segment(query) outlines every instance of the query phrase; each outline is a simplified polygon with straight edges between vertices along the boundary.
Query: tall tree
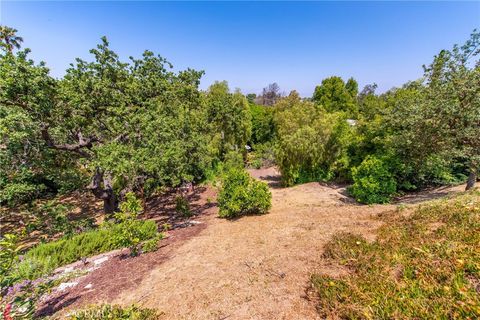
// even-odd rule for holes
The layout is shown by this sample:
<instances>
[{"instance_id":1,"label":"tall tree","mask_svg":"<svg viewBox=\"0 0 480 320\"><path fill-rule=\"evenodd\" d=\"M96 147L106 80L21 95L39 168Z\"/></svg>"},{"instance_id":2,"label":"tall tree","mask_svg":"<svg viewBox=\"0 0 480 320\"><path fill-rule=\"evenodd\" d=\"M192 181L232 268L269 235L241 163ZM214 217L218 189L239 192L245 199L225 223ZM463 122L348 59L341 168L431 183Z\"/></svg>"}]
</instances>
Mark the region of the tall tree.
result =
<instances>
[{"instance_id":1,"label":"tall tree","mask_svg":"<svg viewBox=\"0 0 480 320\"><path fill-rule=\"evenodd\" d=\"M292 91L289 96L282 99L277 103L275 116L276 134L276 162L282 175L282 183L286 186L301 182L327 180L339 174L347 166L346 151L346 143L349 139L351 129L347 123L344 114L338 112L329 114L309 101L303 101L296 92Z\"/></svg>"},{"instance_id":2,"label":"tall tree","mask_svg":"<svg viewBox=\"0 0 480 320\"><path fill-rule=\"evenodd\" d=\"M249 93L251 94L247 94L246 97L247 101L251 104L255 103L255 101L257 97L258 96L254 93Z\"/></svg>"},{"instance_id":3,"label":"tall tree","mask_svg":"<svg viewBox=\"0 0 480 320\"><path fill-rule=\"evenodd\" d=\"M23 38L19 36L17 36L17 30L13 28L11 28L7 26L0 26L0 42L1 46L5 48L8 52L12 52L14 48L19 49L20 49Z\"/></svg>"},{"instance_id":4,"label":"tall tree","mask_svg":"<svg viewBox=\"0 0 480 320\"><path fill-rule=\"evenodd\" d=\"M120 61L118 55L110 49L107 39L103 38L102 43L92 50L93 61L89 62L78 59L67 72L66 76L60 82L48 76L48 70L42 65L35 66L22 51L15 56L9 53L1 58L0 104L16 110L33 121L32 126L34 136L42 140L41 148L68 155L91 177L90 188L96 196L104 201L105 212L110 213L116 210L119 199L128 191L155 187L160 185L175 186L186 180L190 181L201 178L206 167L210 165L209 134L198 85L202 73L190 69L176 73L170 71L171 65L164 59L146 50L141 59L133 59L129 62ZM7 135L4 139L9 146L12 135Z\"/></svg>"},{"instance_id":5,"label":"tall tree","mask_svg":"<svg viewBox=\"0 0 480 320\"><path fill-rule=\"evenodd\" d=\"M321 84L315 88L313 96L313 101L318 105L323 107L328 112L342 111L347 113L349 117L355 118L358 111L357 109L356 96L358 92L358 84L352 77L348 82L348 87L340 77L336 76L332 76L323 80Z\"/></svg>"},{"instance_id":6,"label":"tall tree","mask_svg":"<svg viewBox=\"0 0 480 320\"><path fill-rule=\"evenodd\" d=\"M211 125L211 129L216 135L219 145L219 154L222 159L228 151L235 150L245 153L245 146L251 135L251 117L249 105L245 97L239 91L231 93L226 81L216 82L210 86L205 95L205 99L208 117L208 121Z\"/></svg>"},{"instance_id":7,"label":"tall tree","mask_svg":"<svg viewBox=\"0 0 480 320\"><path fill-rule=\"evenodd\" d=\"M348 79L345 85L346 90L349 92L350 96L355 100L358 94L358 82L352 77Z\"/></svg>"},{"instance_id":8,"label":"tall tree","mask_svg":"<svg viewBox=\"0 0 480 320\"><path fill-rule=\"evenodd\" d=\"M470 189L474 186L480 166L480 61L479 57L480 51L480 32L474 31L468 41L462 46L455 45L451 51L443 50L434 59L431 65L425 68L426 86L426 96L424 110L426 116L431 118L432 126L437 133L437 138L441 146L448 153L455 154L466 159L469 173L466 189Z\"/></svg>"},{"instance_id":9,"label":"tall tree","mask_svg":"<svg viewBox=\"0 0 480 320\"><path fill-rule=\"evenodd\" d=\"M395 137L394 142L402 155L410 161L415 160L420 163L432 156L447 161L464 162L467 168L469 177L466 189L470 189L474 186L480 165L480 62L479 58L480 50L480 33L475 31L469 40L462 46L455 45L452 50L443 50L436 56L431 64L425 68L425 74L422 82L413 82L395 93L397 97L389 120L387 124Z\"/></svg>"}]
</instances>

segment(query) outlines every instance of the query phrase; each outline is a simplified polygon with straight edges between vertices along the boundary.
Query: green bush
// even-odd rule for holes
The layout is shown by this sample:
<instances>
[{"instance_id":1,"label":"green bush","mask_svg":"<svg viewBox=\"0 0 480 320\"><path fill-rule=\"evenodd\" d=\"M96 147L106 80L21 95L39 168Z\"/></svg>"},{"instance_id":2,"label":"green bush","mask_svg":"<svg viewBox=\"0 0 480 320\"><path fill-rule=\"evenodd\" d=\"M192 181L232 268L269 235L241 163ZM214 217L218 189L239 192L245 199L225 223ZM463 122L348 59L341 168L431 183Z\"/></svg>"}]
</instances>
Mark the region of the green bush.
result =
<instances>
[{"instance_id":1,"label":"green bush","mask_svg":"<svg viewBox=\"0 0 480 320\"><path fill-rule=\"evenodd\" d=\"M354 183L350 190L351 194L355 197L357 201L368 204L377 203L385 203L389 202L392 196L396 191L396 182L393 176L389 171L383 161L373 156L368 156L359 166L352 169L352 175Z\"/></svg>"},{"instance_id":2,"label":"green bush","mask_svg":"<svg viewBox=\"0 0 480 320\"><path fill-rule=\"evenodd\" d=\"M124 308L119 306L105 304L98 306L93 306L84 310L81 310L69 315L66 319L73 320L92 320L115 319L147 320L153 320L158 319L159 314L155 310L151 309L141 308L134 305L128 308Z\"/></svg>"},{"instance_id":3,"label":"green bush","mask_svg":"<svg viewBox=\"0 0 480 320\"><path fill-rule=\"evenodd\" d=\"M5 288L9 286L17 280L12 276L10 271L12 267L18 259L18 253L20 250L18 238L16 235L10 234L4 234L0 239L0 288Z\"/></svg>"},{"instance_id":4,"label":"green bush","mask_svg":"<svg viewBox=\"0 0 480 320\"><path fill-rule=\"evenodd\" d=\"M185 197L181 195L177 195L175 199L175 211L183 216L187 218L192 216L193 214L192 209L191 211L190 205L188 201Z\"/></svg>"},{"instance_id":5,"label":"green bush","mask_svg":"<svg viewBox=\"0 0 480 320\"><path fill-rule=\"evenodd\" d=\"M231 169L226 173L220 193L218 198L218 202L220 210L219 213L220 217L231 218L246 214L264 214L271 208L271 194L266 183L258 181L253 178L243 169Z\"/></svg>"},{"instance_id":6,"label":"green bush","mask_svg":"<svg viewBox=\"0 0 480 320\"><path fill-rule=\"evenodd\" d=\"M47 188L42 184L36 185L32 183L11 183L4 186L0 186L0 203L4 203L12 207L19 204L30 201L36 198Z\"/></svg>"},{"instance_id":7,"label":"green bush","mask_svg":"<svg viewBox=\"0 0 480 320\"><path fill-rule=\"evenodd\" d=\"M142 240L147 240L143 238L144 234L142 229L137 227L139 222L137 219L138 214L143 210L141 204L140 200L135 197L134 193L130 192L126 194L125 199L120 205L120 211L115 214L115 218L118 224L111 226L118 229L119 232L114 235L114 240L122 247L126 247L130 248L131 254L132 256L136 256L140 251L140 245Z\"/></svg>"},{"instance_id":8,"label":"green bush","mask_svg":"<svg viewBox=\"0 0 480 320\"><path fill-rule=\"evenodd\" d=\"M252 118L252 130L251 139L250 139L253 144L262 144L273 140L274 134L274 124L273 117L274 109L270 107L263 106L254 104L250 104L250 110Z\"/></svg>"}]
</instances>

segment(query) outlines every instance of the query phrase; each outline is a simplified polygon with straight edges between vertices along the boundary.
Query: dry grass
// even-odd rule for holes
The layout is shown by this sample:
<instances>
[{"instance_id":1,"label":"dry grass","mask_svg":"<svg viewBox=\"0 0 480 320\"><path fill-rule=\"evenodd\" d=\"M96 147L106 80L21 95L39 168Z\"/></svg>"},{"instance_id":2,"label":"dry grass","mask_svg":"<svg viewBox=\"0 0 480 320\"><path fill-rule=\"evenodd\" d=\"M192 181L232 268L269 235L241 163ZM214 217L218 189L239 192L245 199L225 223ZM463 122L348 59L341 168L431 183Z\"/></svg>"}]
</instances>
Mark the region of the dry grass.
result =
<instances>
[{"instance_id":1,"label":"dry grass","mask_svg":"<svg viewBox=\"0 0 480 320\"><path fill-rule=\"evenodd\" d=\"M438 200L416 209L412 214L406 215L396 213L380 217L386 223L378 231L378 239L371 244L362 237L346 233L336 235L325 248L324 257L337 264L347 267L350 272L347 276L336 278L323 274L312 276L312 283L318 294L318 309L322 317L351 319L479 319L480 312L480 192L476 191L450 199Z\"/></svg>"}]
</instances>

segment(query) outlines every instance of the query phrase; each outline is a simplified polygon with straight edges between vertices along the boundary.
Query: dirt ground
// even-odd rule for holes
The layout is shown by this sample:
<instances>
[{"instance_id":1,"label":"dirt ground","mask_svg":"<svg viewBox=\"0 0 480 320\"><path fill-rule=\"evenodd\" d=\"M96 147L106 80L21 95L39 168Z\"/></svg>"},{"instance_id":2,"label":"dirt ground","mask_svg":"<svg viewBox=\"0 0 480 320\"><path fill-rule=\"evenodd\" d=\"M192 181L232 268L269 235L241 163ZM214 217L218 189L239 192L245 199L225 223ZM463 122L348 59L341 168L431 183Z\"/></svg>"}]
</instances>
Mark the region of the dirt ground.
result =
<instances>
[{"instance_id":1,"label":"dirt ground","mask_svg":"<svg viewBox=\"0 0 480 320\"><path fill-rule=\"evenodd\" d=\"M209 206L195 219L203 222L193 227L173 231L160 250L134 258L123 259L118 257L106 263L104 267L83 278L77 287L46 303L43 307L46 315L66 307L75 308L88 304L105 302L124 305L134 304L157 309L164 313L163 319L318 319L314 303L308 299L309 278L312 273L319 272L337 274L343 272L328 265L321 258L323 247L335 233L343 231L361 234L372 240L380 223L376 218L377 214L395 209L397 205L359 205L346 195L345 187L310 183L289 188L279 188L279 173L273 168L249 171L253 176L269 183L272 193L272 209L268 214L259 216L248 216L233 220L216 218L217 206ZM428 192L418 197L405 197L403 203L415 203L417 199L425 200L447 194L456 188ZM212 196L212 190L206 189L196 200L199 206ZM87 290L83 286L91 283L93 287Z\"/></svg>"}]
</instances>

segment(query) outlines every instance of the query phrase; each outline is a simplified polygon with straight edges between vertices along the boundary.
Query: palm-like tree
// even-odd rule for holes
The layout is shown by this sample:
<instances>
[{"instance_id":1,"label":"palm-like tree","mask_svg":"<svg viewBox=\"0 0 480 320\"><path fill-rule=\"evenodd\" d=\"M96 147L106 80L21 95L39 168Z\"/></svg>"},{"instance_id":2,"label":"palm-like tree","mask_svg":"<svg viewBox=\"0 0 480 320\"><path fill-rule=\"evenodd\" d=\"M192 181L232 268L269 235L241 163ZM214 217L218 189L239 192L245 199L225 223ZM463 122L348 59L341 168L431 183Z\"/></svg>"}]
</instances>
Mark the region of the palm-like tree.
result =
<instances>
[{"instance_id":1,"label":"palm-like tree","mask_svg":"<svg viewBox=\"0 0 480 320\"><path fill-rule=\"evenodd\" d=\"M20 43L23 42L23 38L16 35L17 31L16 29L8 27L9 26L0 26L0 42L1 46L5 48L11 53L14 48L19 49L20 47Z\"/></svg>"}]
</instances>

